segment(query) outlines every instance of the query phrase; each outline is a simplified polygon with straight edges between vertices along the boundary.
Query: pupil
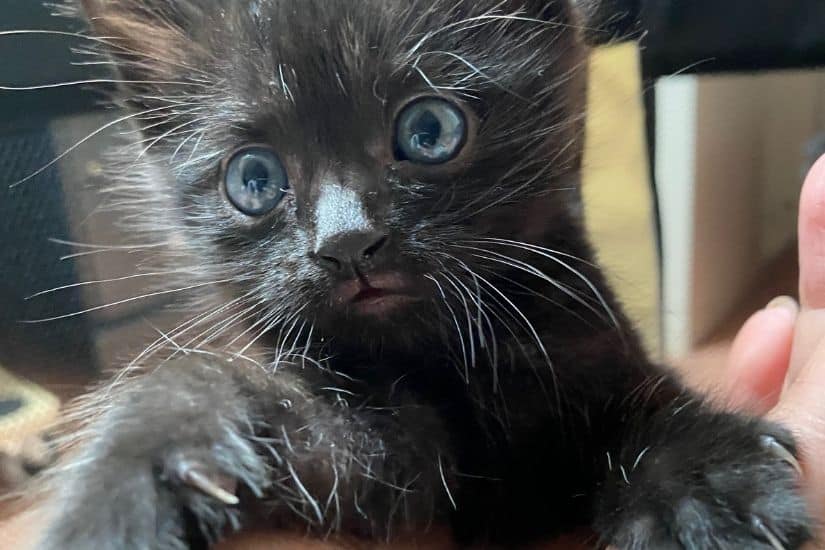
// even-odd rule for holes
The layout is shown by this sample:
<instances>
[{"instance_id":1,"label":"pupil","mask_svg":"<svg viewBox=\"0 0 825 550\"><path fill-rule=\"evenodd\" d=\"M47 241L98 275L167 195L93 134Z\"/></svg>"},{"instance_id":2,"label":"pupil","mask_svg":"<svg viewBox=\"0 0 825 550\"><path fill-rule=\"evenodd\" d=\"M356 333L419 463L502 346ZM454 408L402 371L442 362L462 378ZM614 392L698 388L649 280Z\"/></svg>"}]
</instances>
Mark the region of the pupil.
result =
<instances>
[{"instance_id":1,"label":"pupil","mask_svg":"<svg viewBox=\"0 0 825 550\"><path fill-rule=\"evenodd\" d=\"M266 166L262 163L258 162L252 162L245 165L243 173L243 180L247 188L250 192L257 193L262 192L268 183L269 181L269 173Z\"/></svg>"},{"instance_id":2,"label":"pupil","mask_svg":"<svg viewBox=\"0 0 825 550\"><path fill-rule=\"evenodd\" d=\"M437 144L442 132L442 127L438 118L430 111L425 111L418 118L413 128L413 135L412 137L413 145L417 147L432 148Z\"/></svg>"}]
</instances>

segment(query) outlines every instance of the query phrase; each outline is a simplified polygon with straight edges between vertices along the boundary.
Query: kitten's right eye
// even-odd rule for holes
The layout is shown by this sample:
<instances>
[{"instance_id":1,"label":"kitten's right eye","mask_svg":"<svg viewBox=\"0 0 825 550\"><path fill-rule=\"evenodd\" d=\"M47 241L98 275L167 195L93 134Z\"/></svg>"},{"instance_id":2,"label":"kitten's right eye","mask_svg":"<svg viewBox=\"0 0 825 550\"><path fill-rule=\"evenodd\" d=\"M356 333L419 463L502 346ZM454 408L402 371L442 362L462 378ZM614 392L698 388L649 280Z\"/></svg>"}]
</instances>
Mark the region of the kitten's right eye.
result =
<instances>
[{"instance_id":1,"label":"kitten's right eye","mask_svg":"<svg viewBox=\"0 0 825 550\"><path fill-rule=\"evenodd\" d=\"M264 146L249 146L236 151L226 163L224 173L224 184L227 197L234 207L248 216L261 216L271 211L280 203L289 187L288 178L284 165L274 151Z\"/></svg>"}]
</instances>

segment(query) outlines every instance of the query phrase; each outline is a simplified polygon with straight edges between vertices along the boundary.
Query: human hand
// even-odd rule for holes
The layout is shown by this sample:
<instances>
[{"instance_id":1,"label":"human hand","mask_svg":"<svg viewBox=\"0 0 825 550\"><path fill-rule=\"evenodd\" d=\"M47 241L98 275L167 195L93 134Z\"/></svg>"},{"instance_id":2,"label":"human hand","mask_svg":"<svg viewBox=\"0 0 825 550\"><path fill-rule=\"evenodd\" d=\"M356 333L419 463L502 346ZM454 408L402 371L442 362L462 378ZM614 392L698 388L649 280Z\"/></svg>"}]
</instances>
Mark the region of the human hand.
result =
<instances>
[{"instance_id":1,"label":"human hand","mask_svg":"<svg viewBox=\"0 0 825 550\"><path fill-rule=\"evenodd\" d=\"M799 224L800 301L798 306L791 298L779 298L751 317L739 332L732 348L725 376L726 393L734 405L758 414L763 414L789 428L796 436L802 459L804 489L808 495L812 515L820 525L825 525L825 463L820 459L825 453L825 156L813 167L805 182L800 201Z\"/></svg>"}]
</instances>

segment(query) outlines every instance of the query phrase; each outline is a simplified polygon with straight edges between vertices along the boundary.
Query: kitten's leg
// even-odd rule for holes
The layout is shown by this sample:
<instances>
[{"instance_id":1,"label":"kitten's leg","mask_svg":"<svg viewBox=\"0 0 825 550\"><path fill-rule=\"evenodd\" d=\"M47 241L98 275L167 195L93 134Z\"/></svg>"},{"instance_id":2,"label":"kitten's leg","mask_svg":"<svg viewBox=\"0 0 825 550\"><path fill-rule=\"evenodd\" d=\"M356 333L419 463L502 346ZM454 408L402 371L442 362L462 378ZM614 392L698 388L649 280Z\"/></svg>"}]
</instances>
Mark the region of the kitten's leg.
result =
<instances>
[{"instance_id":1,"label":"kitten's leg","mask_svg":"<svg viewBox=\"0 0 825 550\"><path fill-rule=\"evenodd\" d=\"M103 409L89 412L101 415L89 424L87 437L91 440L76 458L53 474L57 488L56 515L40 547L48 550L159 549L188 548L190 539L216 538L229 528L237 528L247 510L259 512L264 501L270 520L283 526L298 524L322 531L337 529L386 535L390 524L406 518L413 524L427 522L434 510L434 488L437 474L437 436L402 453L392 451L411 431L404 426L405 416L352 410L340 401L312 394L286 367L271 375L209 358L189 356L130 381L112 394L111 400L101 399ZM439 428L429 425L427 413L417 412L415 421L436 434Z\"/></svg>"},{"instance_id":2,"label":"kitten's leg","mask_svg":"<svg viewBox=\"0 0 825 550\"><path fill-rule=\"evenodd\" d=\"M628 407L624 440L603 456L606 478L599 504L596 527L605 540L623 550L648 549L757 549L774 550L798 548L811 537L810 521L799 487L799 467L792 438L781 428L765 421L717 411L694 397L682 397L669 402L666 406L644 412Z\"/></svg>"}]
</instances>

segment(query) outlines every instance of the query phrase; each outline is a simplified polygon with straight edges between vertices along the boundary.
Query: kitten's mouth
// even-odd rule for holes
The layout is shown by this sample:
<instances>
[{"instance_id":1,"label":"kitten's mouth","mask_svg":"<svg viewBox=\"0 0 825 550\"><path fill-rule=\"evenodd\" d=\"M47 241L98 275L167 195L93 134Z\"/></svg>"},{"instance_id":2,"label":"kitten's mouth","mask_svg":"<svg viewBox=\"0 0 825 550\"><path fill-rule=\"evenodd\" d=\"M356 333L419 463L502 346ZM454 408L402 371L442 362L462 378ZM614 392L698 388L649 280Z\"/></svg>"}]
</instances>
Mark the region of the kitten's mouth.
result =
<instances>
[{"instance_id":1,"label":"kitten's mouth","mask_svg":"<svg viewBox=\"0 0 825 550\"><path fill-rule=\"evenodd\" d=\"M336 306L349 308L357 314L379 316L385 315L409 303L420 299L413 294L409 279L398 272L392 272L365 276L339 284L333 292L333 301Z\"/></svg>"}]
</instances>

